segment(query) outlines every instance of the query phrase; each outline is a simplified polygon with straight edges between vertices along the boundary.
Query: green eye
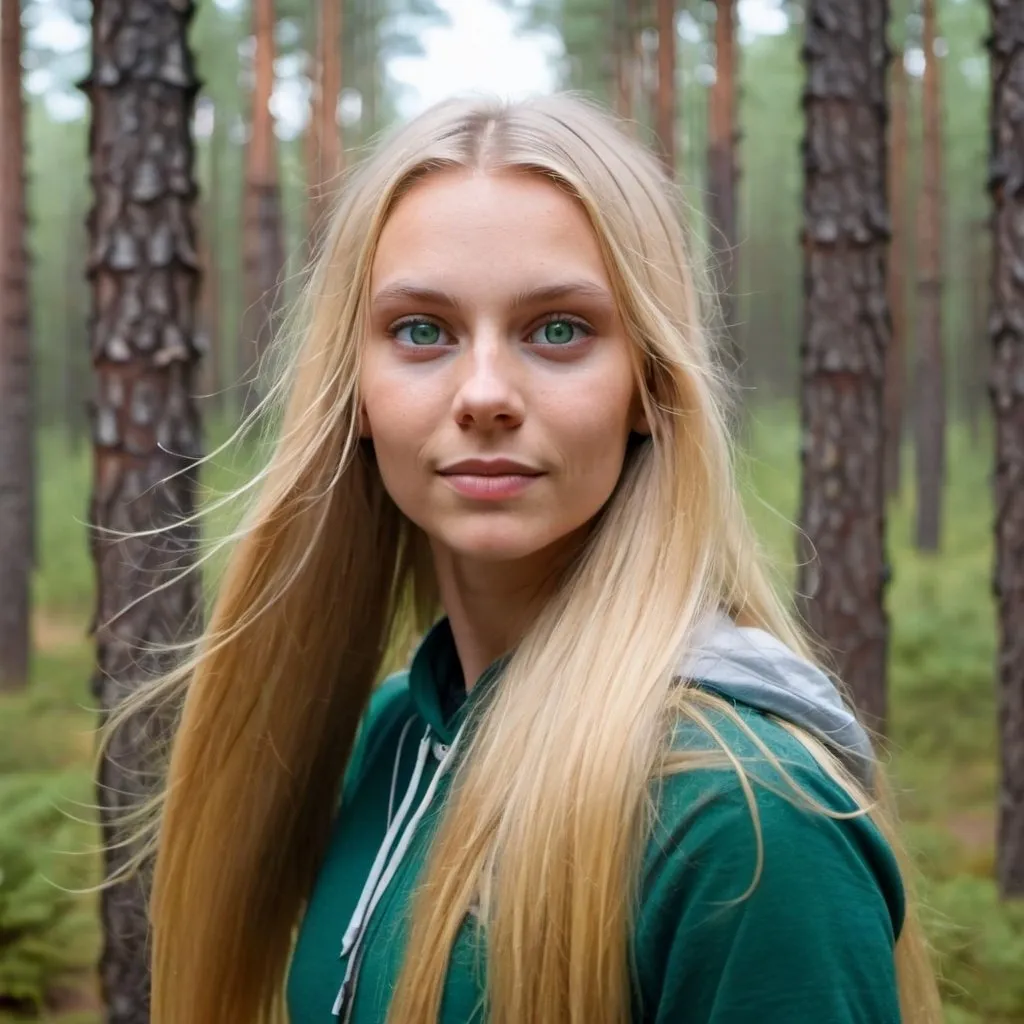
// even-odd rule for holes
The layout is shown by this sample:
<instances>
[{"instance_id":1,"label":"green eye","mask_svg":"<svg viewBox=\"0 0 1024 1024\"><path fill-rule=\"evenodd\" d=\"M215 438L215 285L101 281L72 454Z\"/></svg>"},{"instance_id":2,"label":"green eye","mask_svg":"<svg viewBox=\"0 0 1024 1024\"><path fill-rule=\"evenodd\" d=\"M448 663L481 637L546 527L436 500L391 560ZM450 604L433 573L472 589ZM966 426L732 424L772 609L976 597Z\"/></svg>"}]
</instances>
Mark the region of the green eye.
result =
<instances>
[{"instance_id":1,"label":"green eye","mask_svg":"<svg viewBox=\"0 0 1024 1024\"><path fill-rule=\"evenodd\" d=\"M577 340L574 332L582 330L581 326L567 319L556 319L542 325L535 334L542 333L541 343L556 346L563 346Z\"/></svg>"},{"instance_id":2,"label":"green eye","mask_svg":"<svg viewBox=\"0 0 1024 1024\"><path fill-rule=\"evenodd\" d=\"M417 346L431 346L439 343L441 336L441 329L434 323L427 321L413 321L400 325L394 332L395 339ZM403 332L409 332L404 337Z\"/></svg>"}]
</instances>

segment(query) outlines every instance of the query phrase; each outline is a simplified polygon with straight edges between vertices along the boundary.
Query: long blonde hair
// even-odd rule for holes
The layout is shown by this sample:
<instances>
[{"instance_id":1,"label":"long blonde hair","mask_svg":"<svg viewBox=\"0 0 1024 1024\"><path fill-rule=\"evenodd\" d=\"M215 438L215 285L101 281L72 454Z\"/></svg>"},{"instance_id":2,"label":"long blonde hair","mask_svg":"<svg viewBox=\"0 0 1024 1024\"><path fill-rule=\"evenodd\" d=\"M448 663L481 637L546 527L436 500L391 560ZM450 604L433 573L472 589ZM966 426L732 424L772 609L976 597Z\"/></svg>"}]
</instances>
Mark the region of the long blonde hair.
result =
<instances>
[{"instance_id":1,"label":"long blonde hair","mask_svg":"<svg viewBox=\"0 0 1024 1024\"><path fill-rule=\"evenodd\" d=\"M294 931L323 853L358 721L388 659L439 614L435 583L420 534L389 500L368 445L359 441L359 368L371 262L388 213L412 184L438 169L513 170L545 176L577 199L593 223L635 352L636 377L653 436L631 450L616 491L556 594L521 639L493 699L469 739L415 899L408 949L389 1013L394 1024L426 1024L437 1019L451 945L472 898L481 895L487 926L487 1006L494 1024L622 1024L629 1020L631 907L650 818L651 780L691 766L665 751L671 721L703 721L712 697L672 683L673 669L697 623L719 606L805 653L806 644L772 585L737 494L722 381L703 326L707 312L681 195L653 158L602 111L582 99L561 95L514 103L457 100L437 105L393 134L345 180L328 232L306 284L284 367L266 401L281 409L278 440L258 479L258 495L234 542L208 627L187 660L149 692L128 703L119 721L150 700L174 700L180 707L164 788L151 806L150 847L156 850L151 907L153 963L152 1020L157 1024L279 1021ZM939 1021L933 981L912 908L899 939L897 959L905 1021ZM894 841L887 813L807 737L801 738Z\"/></svg>"}]
</instances>

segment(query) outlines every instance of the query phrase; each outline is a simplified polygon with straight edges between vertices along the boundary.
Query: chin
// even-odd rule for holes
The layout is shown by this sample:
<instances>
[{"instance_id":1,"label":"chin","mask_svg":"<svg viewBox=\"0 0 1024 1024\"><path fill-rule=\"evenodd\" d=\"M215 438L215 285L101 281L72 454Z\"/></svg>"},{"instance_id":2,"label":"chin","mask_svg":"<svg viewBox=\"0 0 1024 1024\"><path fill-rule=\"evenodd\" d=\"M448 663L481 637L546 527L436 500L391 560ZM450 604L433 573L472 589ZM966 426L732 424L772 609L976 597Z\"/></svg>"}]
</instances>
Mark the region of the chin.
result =
<instances>
[{"instance_id":1,"label":"chin","mask_svg":"<svg viewBox=\"0 0 1024 1024\"><path fill-rule=\"evenodd\" d=\"M435 537L457 557L493 563L518 561L534 555L548 547L556 539L546 531L518 530L493 524L453 526Z\"/></svg>"}]
</instances>

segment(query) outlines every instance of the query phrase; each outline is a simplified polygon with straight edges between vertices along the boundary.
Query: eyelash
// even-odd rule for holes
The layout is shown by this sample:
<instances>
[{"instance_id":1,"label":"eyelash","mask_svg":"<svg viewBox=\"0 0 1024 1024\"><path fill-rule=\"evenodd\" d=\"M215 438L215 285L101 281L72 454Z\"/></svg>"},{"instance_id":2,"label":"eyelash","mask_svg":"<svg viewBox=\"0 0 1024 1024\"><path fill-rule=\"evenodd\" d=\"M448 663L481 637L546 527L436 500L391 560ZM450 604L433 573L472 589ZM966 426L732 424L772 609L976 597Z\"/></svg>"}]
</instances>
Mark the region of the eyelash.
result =
<instances>
[{"instance_id":1,"label":"eyelash","mask_svg":"<svg viewBox=\"0 0 1024 1024\"><path fill-rule=\"evenodd\" d=\"M567 322L580 329L588 338L593 336L596 332L585 320L571 314L551 314L546 317L529 332L530 336L548 324L556 322ZM429 316L408 316L392 323L385 332L393 339L397 341L397 334L402 328L422 323L430 323L442 330L446 330L441 323ZM570 350L580 345L586 339L580 339L561 345L549 344L536 346L556 349ZM400 343L410 348L425 349L445 347L440 345L431 345L417 346L406 343Z\"/></svg>"}]
</instances>

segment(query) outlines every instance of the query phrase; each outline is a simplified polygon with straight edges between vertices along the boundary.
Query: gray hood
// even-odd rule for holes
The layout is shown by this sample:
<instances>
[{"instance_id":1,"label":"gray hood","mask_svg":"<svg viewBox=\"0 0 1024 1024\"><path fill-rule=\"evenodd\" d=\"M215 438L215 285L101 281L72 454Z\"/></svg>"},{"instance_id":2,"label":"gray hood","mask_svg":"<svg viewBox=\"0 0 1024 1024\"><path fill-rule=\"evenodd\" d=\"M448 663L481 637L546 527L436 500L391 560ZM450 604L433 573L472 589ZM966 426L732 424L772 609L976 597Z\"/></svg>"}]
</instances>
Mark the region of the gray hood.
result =
<instances>
[{"instance_id":1,"label":"gray hood","mask_svg":"<svg viewBox=\"0 0 1024 1024\"><path fill-rule=\"evenodd\" d=\"M719 614L697 633L695 649L681 662L679 675L705 688L790 722L804 729L827 745L861 783L871 788L875 755L868 735L846 704L831 680L824 672L795 653L774 637L760 629L737 626L727 615Z\"/></svg>"}]
</instances>

